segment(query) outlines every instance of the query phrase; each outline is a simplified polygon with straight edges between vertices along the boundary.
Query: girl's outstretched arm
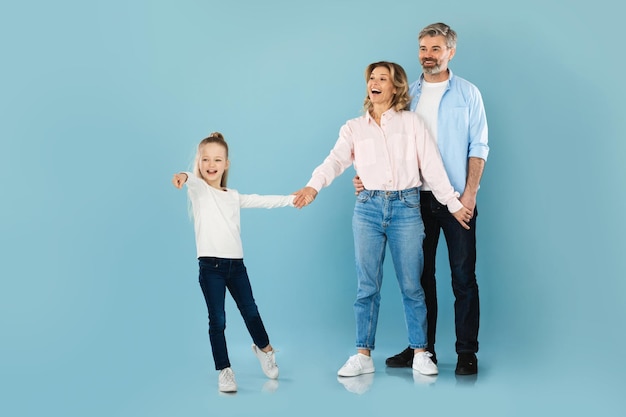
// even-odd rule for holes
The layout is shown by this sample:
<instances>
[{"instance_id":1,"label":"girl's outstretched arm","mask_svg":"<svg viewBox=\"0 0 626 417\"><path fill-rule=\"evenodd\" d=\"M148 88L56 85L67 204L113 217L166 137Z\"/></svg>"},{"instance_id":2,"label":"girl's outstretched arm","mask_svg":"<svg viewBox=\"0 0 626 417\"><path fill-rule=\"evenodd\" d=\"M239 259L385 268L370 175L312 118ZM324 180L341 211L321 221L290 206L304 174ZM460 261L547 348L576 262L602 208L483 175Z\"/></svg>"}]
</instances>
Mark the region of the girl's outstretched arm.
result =
<instances>
[{"instance_id":1,"label":"girl's outstretched arm","mask_svg":"<svg viewBox=\"0 0 626 417\"><path fill-rule=\"evenodd\" d=\"M181 189L187 180L188 179L187 174L183 173L178 173L173 175L172 182L173 184L176 188Z\"/></svg>"}]
</instances>

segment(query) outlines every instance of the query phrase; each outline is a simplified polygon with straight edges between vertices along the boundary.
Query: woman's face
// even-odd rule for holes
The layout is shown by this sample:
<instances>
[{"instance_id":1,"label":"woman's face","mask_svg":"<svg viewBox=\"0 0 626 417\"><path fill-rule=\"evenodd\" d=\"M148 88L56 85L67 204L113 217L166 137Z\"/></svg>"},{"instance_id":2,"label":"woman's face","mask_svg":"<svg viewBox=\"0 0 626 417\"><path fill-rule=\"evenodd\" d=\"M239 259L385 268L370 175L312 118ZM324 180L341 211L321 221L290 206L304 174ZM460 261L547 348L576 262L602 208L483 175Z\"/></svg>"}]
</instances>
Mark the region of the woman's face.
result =
<instances>
[{"instance_id":1,"label":"woman's face","mask_svg":"<svg viewBox=\"0 0 626 417\"><path fill-rule=\"evenodd\" d=\"M382 107L386 109L390 108L395 94L397 90L393 84L390 72L385 66L377 66L371 73L367 85L369 99L375 107Z\"/></svg>"}]
</instances>

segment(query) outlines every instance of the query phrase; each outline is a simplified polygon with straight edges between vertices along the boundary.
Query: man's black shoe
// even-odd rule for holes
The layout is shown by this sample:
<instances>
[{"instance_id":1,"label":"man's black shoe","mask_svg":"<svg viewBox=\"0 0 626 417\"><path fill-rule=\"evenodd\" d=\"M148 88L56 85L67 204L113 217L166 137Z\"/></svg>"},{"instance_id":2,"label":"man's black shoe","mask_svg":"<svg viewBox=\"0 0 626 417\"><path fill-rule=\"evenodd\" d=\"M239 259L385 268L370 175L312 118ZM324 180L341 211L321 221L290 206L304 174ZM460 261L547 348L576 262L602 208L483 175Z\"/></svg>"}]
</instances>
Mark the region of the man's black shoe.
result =
<instances>
[{"instance_id":1,"label":"man's black shoe","mask_svg":"<svg viewBox=\"0 0 626 417\"><path fill-rule=\"evenodd\" d=\"M390 367L397 368L408 367L412 367L412 365L414 354L414 349L408 347L400 353L386 359L386 365Z\"/></svg>"},{"instance_id":2,"label":"man's black shoe","mask_svg":"<svg viewBox=\"0 0 626 417\"><path fill-rule=\"evenodd\" d=\"M460 375L472 375L477 374L478 370L476 354L472 353L459 353L458 358L457 365L455 370L455 374Z\"/></svg>"},{"instance_id":3,"label":"man's black shoe","mask_svg":"<svg viewBox=\"0 0 626 417\"><path fill-rule=\"evenodd\" d=\"M411 368L413 363L414 349L408 347L400 353L386 359L386 365L389 367L399 368L403 367L407 367ZM433 363L437 364L437 359L434 351L429 353L433 354L432 355L431 359Z\"/></svg>"}]
</instances>

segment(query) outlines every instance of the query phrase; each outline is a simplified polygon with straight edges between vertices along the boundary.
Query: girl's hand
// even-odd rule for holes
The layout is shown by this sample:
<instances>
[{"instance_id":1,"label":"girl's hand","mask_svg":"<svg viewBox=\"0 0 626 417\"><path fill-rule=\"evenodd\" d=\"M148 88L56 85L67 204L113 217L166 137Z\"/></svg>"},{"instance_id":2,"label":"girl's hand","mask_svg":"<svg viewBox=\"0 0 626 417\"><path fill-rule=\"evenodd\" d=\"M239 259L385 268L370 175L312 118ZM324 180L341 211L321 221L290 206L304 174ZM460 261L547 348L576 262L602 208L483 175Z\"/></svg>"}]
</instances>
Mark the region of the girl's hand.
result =
<instances>
[{"instance_id":1,"label":"girl's hand","mask_svg":"<svg viewBox=\"0 0 626 417\"><path fill-rule=\"evenodd\" d=\"M172 182L173 184L176 188L181 189L186 181L187 181L187 174L183 173L178 173L173 175Z\"/></svg>"}]
</instances>

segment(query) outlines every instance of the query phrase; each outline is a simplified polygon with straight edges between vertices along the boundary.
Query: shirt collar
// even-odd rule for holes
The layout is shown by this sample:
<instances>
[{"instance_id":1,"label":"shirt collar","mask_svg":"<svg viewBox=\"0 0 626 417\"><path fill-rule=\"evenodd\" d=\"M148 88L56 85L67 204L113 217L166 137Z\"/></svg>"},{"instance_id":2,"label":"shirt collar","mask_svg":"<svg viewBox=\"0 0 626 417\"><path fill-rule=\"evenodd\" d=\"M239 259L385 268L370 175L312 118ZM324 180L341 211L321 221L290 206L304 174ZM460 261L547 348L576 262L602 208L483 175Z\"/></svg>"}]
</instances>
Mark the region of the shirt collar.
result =
<instances>
[{"instance_id":1,"label":"shirt collar","mask_svg":"<svg viewBox=\"0 0 626 417\"><path fill-rule=\"evenodd\" d=\"M422 86L424 79L424 75L422 72L418 80L417 84L420 88ZM454 76L452 70L449 68L448 67L449 75L448 82L451 83Z\"/></svg>"},{"instance_id":2,"label":"shirt collar","mask_svg":"<svg viewBox=\"0 0 626 417\"><path fill-rule=\"evenodd\" d=\"M381 114L381 121L382 119L383 118L393 118L398 113L393 107ZM371 115L369 111L365 111L365 117L368 122L372 122L375 123L374 119Z\"/></svg>"}]
</instances>

